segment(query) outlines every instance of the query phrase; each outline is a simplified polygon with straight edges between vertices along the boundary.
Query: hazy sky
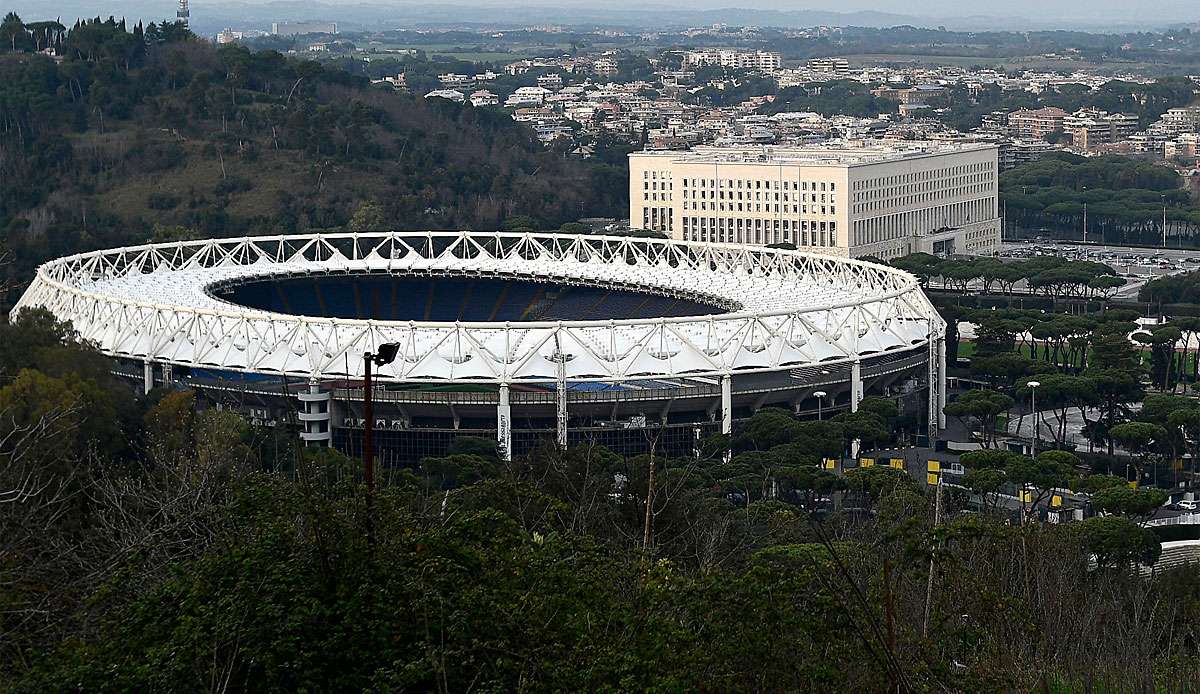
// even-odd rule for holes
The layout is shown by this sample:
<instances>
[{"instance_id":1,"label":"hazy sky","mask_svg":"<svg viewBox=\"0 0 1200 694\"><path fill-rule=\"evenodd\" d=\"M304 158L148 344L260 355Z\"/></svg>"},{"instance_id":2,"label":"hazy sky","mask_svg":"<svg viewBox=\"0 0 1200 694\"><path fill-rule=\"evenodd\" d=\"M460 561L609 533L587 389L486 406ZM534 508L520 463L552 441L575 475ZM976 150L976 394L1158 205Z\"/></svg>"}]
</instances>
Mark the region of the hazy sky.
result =
<instances>
[{"instance_id":1,"label":"hazy sky","mask_svg":"<svg viewBox=\"0 0 1200 694\"><path fill-rule=\"evenodd\" d=\"M835 12L873 11L922 18L922 24L936 26L939 19L971 17L1022 18L1030 28L1062 27L1111 28L1123 26L1156 27L1200 21L1200 0L1002 0L809 0L790 2L774 0L609 0L191 0L193 17L206 17L214 21L223 15L232 17L245 12L259 14L274 2L277 8L288 7L288 15L307 14L312 18L337 19L329 16L333 7L350 5L379 7L463 6L530 9L541 7L578 7L593 10L701 9L742 8L765 10L813 10ZM25 15L38 16L122 15L160 18L173 15L177 0L0 0L0 9L11 7ZM470 11L464 8L461 18L471 21ZM1003 28L1017 28L1006 23Z\"/></svg>"}]
</instances>

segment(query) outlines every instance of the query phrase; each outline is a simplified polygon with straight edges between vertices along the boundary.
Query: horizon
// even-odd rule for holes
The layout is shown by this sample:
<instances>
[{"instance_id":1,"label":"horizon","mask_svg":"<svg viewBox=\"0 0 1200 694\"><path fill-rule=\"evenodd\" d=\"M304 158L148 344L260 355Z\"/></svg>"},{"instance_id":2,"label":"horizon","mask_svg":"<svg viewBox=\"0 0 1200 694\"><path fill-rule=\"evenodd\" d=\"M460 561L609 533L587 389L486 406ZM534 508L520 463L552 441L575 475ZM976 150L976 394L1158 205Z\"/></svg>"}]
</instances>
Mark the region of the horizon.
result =
<instances>
[{"instance_id":1,"label":"horizon","mask_svg":"<svg viewBox=\"0 0 1200 694\"><path fill-rule=\"evenodd\" d=\"M325 20L343 23L348 31L361 31L395 14L393 29L467 26L522 27L538 21L543 12L546 24L650 29L668 20L668 29L719 23L746 26L793 28L816 25L886 27L909 24L924 28L974 32L1071 30L1098 33L1158 32L1174 26L1200 23L1200 5L1172 0L1156 0L1132 5L1120 0L1098 0L1094 3L1061 0L1048 4L1030 0L1014 0L997 13L995 4L980 1L925 0L915 3L898 0L852 0L783 8L768 0L699 0L693 3L663 0L651 4L607 3L601 7L579 0L526 3L515 6L495 0L474 0L470 2L408 2L401 0L227 0L192 4L193 23L206 31L217 25L261 23L267 21ZM133 21L157 21L174 16L176 3L163 0L101 0L94 2L67 0L48 13L46 0L17 0L4 9L32 19L58 18L68 24L80 18L111 15ZM696 13L695 23L688 23L684 11Z\"/></svg>"}]
</instances>

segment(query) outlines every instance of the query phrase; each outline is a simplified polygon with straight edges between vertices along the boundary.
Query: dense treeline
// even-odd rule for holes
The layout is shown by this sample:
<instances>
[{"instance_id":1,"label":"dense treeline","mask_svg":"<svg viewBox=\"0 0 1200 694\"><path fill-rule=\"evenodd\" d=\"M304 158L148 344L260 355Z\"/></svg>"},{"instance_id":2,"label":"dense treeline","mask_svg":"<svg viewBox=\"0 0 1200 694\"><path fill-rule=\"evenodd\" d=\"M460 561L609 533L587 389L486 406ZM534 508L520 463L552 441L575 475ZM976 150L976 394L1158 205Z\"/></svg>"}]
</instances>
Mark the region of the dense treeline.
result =
<instances>
[{"instance_id":1,"label":"dense treeline","mask_svg":"<svg viewBox=\"0 0 1200 694\"><path fill-rule=\"evenodd\" d=\"M196 40L176 24L127 28L122 21L96 19L79 24L54 39L61 61L32 52L38 46L27 24L0 50L0 230L22 273L33 263L55 254L146 240L158 225L207 236L314 230L345 225L365 202L381 207L385 224L397 228L496 228L505 218L524 213L552 227L587 215L620 215L627 189L624 168L601 162L590 164L542 149L530 130L499 112L368 89L367 79L309 61L292 60L272 51L254 52L232 45L218 47Z\"/></svg>"},{"instance_id":2,"label":"dense treeline","mask_svg":"<svg viewBox=\"0 0 1200 694\"><path fill-rule=\"evenodd\" d=\"M875 97L870 92L872 86L853 80L834 80L829 82L814 83L780 90L774 101L763 106L761 112L769 114L788 112L815 112L826 116L847 115L862 117L874 117L884 113L895 113L898 107L895 101Z\"/></svg>"},{"instance_id":3,"label":"dense treeline","mask_svg":"<svg viewBox=\"0 0 1200 694\"><path fill-rule=\"evenodd\" d=\"M915 253L895 259L891 264L916 275L927 288L935 279L943 289L951 289L965 294L972 283L977 283L984 294L1012 294L1018 287L1030 293L1056 298L1076 299L1109 298L1126 283L1126 279L1118 277L1112 268L1102 263L1066 259L1050 256L1012 262L989 257L961 257L941 258L925 253Z\"/></svg>"},{"instance_id":4,"label":"dense treeline","mask_svg":"<svg viewBox=\"0 0 1200 694\"><path fill-rule=\"evenodd\" d=\"M297 446L294 432L254 430L232 413L200 408L190 392L160 392L116 402L96 355L42 313L0 328L4 449L0 453L0 688L13 691L254 689L259 690L796 690L961 690L1174 688L1199 676L1192 654L1200 605L1193 569L1164 573L1147 582L1127 570L1133 561L1154 561L1159 543L1134 522L1144 502L1112 491L1104 502L1112 515L1073 525L1013 524L994 506L963 516L966 498L948 490L940 501L905 473L880 466L832 474L819 466L821 456L842 456L851 438L886 446L905 419L891 402L868 399L858 413L802 423L783 410L766 409L694 459L622 458L597 447L547 448L509 464L499 460L492 442L460 438L445 457L425 459L417 470L389 470L369 507L356 460ZM1037 458L978 456L969 463L996 483L1028 483L1042 493L1077 477L1071 459L1054 453ZM1112 478L1099 475L1087 483L1113 490Z\"/></svg>"},{"instance_id":5,"label":"dense treeline","mask_svg":"<svg viewBox=\"0 0 1200 694\"><path fill-rule=\"evenodd\" d=\"M1008 222L1018 228L1062 230L1077 237L1082 235L1084 203L1087 207L1088 240L1120 244L1136 243L1155 245L1162 241L1164 204L1166 208L1168 239L1173 246L1184 240L1193 244L1200 229L1200 211L1193 207L1187 191L1180 189L1180 176L1169 167L1121 156L1083 157L1067 153L1055 152L1000 174L1000 197Z\"/></svg>"}]
</instances>

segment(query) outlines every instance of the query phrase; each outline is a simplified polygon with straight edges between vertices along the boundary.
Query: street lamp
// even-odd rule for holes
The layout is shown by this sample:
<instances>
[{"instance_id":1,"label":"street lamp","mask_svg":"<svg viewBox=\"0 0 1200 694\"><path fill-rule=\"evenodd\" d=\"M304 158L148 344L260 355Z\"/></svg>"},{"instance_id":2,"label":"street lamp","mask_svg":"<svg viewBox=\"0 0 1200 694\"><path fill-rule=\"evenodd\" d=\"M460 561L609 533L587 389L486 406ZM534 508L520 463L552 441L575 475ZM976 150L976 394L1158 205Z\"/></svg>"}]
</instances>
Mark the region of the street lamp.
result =
<instances>
[{"instance_id":1,"label":"street lamp","mask_svg":"<svg viewBox=\"0 0 1200 694\"><path fill-rule=\"evenodd\" d=\"M1086 196L1083 200L1083 214L1082 243L1086 245L1088 228L1087 223L1087 203ZM1087 186L1082 187L1082 192L1086 195Z\"/></svg>"},{"instance_id":2,"label":"street lamp","mask_svg":"<svg viewBox=\"0 0 1200 694\"><path fill-rule=\"evenodd\" d=\"M812 395L818 399L818 421L822 421L822 409L823 399L828 394L824 391L815 391Z\"/></svg>"},{"instance_id":3,"label":"street lamp","mask_svg":"<svg viewBox=\"0 0 1200 694\"><path fill-rule=\"evenodd\" d=\"M372 374L372 365L383 366L392 363L396 358L400 347L399 343L385 343L380 345L375 353L367 352L363 353L364 369L364 392L363 397L364 413L363 460L367 494L366 499L368 518L368 524L370 520L374 487L374 452L372 436L373 429Z\"/></svg>"},{"instance_id":4,"label":"street lamp","mask_svg":"<svg viewBox=\"0 0 1200 694\"><path fill-rule=\"evenodd\" d=\"M1031 395L1031 407L1033 411L1034 424L1033 427L1034 428L1032 440L1032 454L1035 459L1037 456L1038 429L1038 411L1036 407L1036 389L1041 385L1039 381L1028 381L1027 384L1029 386Z\"/></svg>"}]
</instances>

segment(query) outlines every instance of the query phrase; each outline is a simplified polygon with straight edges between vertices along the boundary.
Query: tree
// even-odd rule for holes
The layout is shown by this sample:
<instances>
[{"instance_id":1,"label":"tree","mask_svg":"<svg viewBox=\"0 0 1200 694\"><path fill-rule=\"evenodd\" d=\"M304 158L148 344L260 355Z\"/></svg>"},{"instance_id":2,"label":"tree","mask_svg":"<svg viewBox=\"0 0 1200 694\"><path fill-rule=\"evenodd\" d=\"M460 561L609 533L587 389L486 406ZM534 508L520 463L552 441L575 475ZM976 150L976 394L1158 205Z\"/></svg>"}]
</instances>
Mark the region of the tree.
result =
<instances>
[{"instance_id":1,"label":"tree","mask_svg":"<svg viewBox=\"0 0 1200 694\"><path fill-rule=\"evenodd\" d=\"M1166 436L1166 432L1160 425L1143 422L1128 422L1115 427L1108 433L1115 443L1131 453L1133 457L1132 463L1137 473L1137 481L1141 482L1143 467L1149 455L1157 445L1163 442Z\"/></svg>"},{"instance_id":2,"label":"tree","mask_svg":"<svg viewBox=\"0 0 1200 694\"><path fill-rule=\"evenodd\" d=\"M1078 523L1073 526L1084 548L1093 555L1099 568L1120 568L1134 562L1150 565L1154 563L1161 553L1161 545L1156 535L1150 530L1142 527L1127 518L1115 516L1097 516Z\"/></svg>"},{"instance_id":3,"label":"tree","mask_svg":"<svg viewBox=\"0 0 1200 694\"><path fill-rule=\"evenodd\" d=\"M1109 275L1101 275L1092 278L1088 281L1087 286L1106 300L1112 298L1115 294L1117 290L1127 284L1127 280L1121 277Z\"/></svg>"},{"instance_id":4,"label":"tree","mask_svg":"<svg viewBox=\"0 0 1200 694\"><path fill-rule=\"evenodd\" d=\"M23 39L26 37L26 27L17 14L13 12L8 12L0 24L0 36L7 37L12 52L17 52L17 42L19 37Z\"/></svg>"},{"instance_id":5,"label":"tree","mask_svg":"<svg viewBox=\"0 0 1200 694\"><path fill-rule=\"evenodd\" d=\"M958 418L966 425L968 420L974 420L980 427L984 447L989 448L994 445L997 418L1009 411L1016 402L1010 397L996 391L972 390L958 396L955 400L947 404L944 410L946 415Z\"/></svg>"},{"instance_id":6,"label":"tree","mask_svg":"<svg viewBox=\"0 0 1200 694\"><path fill-rule=\"evenodd\" d=\"M1169 325L1156 327L1151 333L1140 332L1132 334L1133 339L1141 343L1151 345L1151 382L1161 391L1165 391L1169 388L1173 389L1179 375L1175 368L1175 347L1182 336L1181 331L1176 327Z\"/></svg>"},{"instance_id":7,"label":"tree","mask_svg":"<svg viewBox=\"0 0 1200 694\"><path fill-rule=\"evenodd\" d=\"M1039 411L1048 409L1054 412L1057 420L1057 426L1051 426L1050 431L1055 442L1060 444L1065 440L1068 410L1074 408L1084 412L1099 401L1094 384L1088 377L1062 374L1046 374L1031 378L1023 379L1018 383L1017 392L1018 397L1032 400L1032 388L1028 385L1031 380L1036 380L1040 383L1036 395L1039 412L1035 412L1035 424L1040 424Z\"/></svg>"},{"instance_id":8,"label":"tree","mask_svg":"<svg viewBox=\"0 0 1200 694\"><path fill-rule=\"evenodd\" d=\"M1145 393L1136 377L1128 370L1112 368L1106 368L1098 371L1090 371L1087 376L1091 381L1096 392L1100 411L1100 419L1094 424L1094 428L1102 424L1103 428L1092 432L1089 441L1099 440L1107 442L1109 456L1113 455L1114 442L1110 431L1128 416L1128 405L1141 399Z\"/></svg>"},{"instance_id":9,"label":"tree","mask_svg":"<svg viewBox=\"0 0 1200 694\"><path fill-rule=\"evenodd\" d=\"M364 201L358 207L348 224L348 230L353 231L377 231L384 230L388 227L382 207L376 201Z\"/></svg>"},{"instance_id":10,"label":"tree","mask_svg":"<svg viewBox=\"0 0 1200 694\"><path fill-rule=\"evenodd\" d=\"M1079 462L1072 454L1062 451L1044 451L1035 460L1022 455L1013 459L1005 469L1005 473L1007 480L1023 490L1032 488L1037 493L1030 499L1029 508L1035 508L1054 493L1056 489L1066 487L1075 475L1074 465Z\"/></svg>"},{"instance_id":11,"label":"tree","mask_svg":"<svg viewBox=\"0 0 1200 694\"><path fill-rule=\"evenodd\" d=\"M1166 502L1167 494L1161 490L1154 488L1132 488L1126 485L1107 487L1097 492L1091 501L1094 507L1104 512L1121 515L1135 520L1149 516Z\"/></svg>"}]
</instances>

